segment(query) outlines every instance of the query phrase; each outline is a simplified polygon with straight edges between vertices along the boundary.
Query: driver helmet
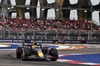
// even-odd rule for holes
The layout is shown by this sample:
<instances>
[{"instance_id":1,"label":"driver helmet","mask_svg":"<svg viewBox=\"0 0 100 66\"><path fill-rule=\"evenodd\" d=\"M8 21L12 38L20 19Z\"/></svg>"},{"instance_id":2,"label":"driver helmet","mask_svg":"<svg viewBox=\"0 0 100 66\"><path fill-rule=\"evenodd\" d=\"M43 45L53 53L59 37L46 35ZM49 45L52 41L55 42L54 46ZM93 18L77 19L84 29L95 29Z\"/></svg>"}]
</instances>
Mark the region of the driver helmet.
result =
<instances>
[{"instance_id":1,"label":"driver helmet","mask_svg":"<svg viewBox=\"0 0 100 66\"><path fill-rule=\"evenodd\" d=\"M37 45L37 42L35 42L32 44L33 46Z\"/></svg>"}]
</instances>

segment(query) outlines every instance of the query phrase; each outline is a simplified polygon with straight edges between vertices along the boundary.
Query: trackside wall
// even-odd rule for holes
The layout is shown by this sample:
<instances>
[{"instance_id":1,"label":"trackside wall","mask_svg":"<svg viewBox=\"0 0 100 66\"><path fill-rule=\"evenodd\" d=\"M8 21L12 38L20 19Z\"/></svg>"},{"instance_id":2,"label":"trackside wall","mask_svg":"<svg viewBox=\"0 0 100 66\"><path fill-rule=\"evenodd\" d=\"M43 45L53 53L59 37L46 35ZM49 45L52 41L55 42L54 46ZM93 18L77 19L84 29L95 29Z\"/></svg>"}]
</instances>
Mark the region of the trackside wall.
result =
<instances>
[{"instance_id":1,"label":"trackside wall","mask_svg":"<svg viewBox=\"0 0 100 66\"><path fill-rule=\"evenodd\" d=\"M30 43L36 41L42 43L54 43L58 41L59 40L31 40L19 39L0 39L0 42L4 42L11 43L9 42L18 43L24 43L22 42ZM95 39L95 41L91 40L82 40L84 41L80 40L64 40L63 43L70 44L100 44L100 41L96 41Z\"/></svg>"}]
</instances>

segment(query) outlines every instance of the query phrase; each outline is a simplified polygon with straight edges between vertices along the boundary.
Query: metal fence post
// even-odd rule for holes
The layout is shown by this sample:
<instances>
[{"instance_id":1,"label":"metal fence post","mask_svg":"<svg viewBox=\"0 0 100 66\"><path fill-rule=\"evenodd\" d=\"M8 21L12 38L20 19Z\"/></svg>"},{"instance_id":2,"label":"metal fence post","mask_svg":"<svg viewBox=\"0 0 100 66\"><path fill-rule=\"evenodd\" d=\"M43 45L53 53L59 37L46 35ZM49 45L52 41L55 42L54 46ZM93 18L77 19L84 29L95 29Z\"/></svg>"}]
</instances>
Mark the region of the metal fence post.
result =
<instances>
[{"instance_id":1,"label":"metal fence post","mask_svg":"<svg viewBox=\"0 0 100 66\"><path fill-rule=\"evenodd\" d=\"M89 31L88 34L88 40L92 39L91 38L91 31Z\"/></svg>"},{"instance_id":2,"label":"metal fence post","mask_svg":"<svg viewBox=\"0 0 100 66\"><path fill-rule=\"evenodd\" d=\"M68 41L70 38L70 30L68 28Z\"/></svg>"},{"instance_id":3,"label":"metal fence post","mask_svg":"<svg viewBox=\"0 0 100 66\"><path fill-rule=\"evenodd\" d=\"M47 39L46 30L45 28L45 39Z\"/></svg>"},{"instance_id":4,"label":"metal fence post","mask_svg":"<svg viewBox=\"0 0 100 66\"><path fill-rule=\"evenodd\" d=\"M33 32L33 39L35 39L35 35L36 29L34 29Z\"/></svg>"},{"instance_id":5,"label":"metal fence post","mask_svg":"<svg viewBox=\"0 0 100 66\"><path fill-rule=\"evenodd\" d=\"M79 40L81 40L80 29L78 30L79 34Z\"/></svg>"},{"instance_id":6,"label":"metal fence post","mask_svg":"<svg viewBox=\"0 0 100 66\"><path fill-rule=\"evenodd\" d=\"M9 34L9 40L10 38L10 30L8 30Z\"/></svg>"},{"instance_id":7,"label":"metal fence post","mask_svg":"<svg viewBox=\"0 0 100 66\"><path fill-rule=\"evenodd\" d=\"M3 29L1 29L1 38L3 36L2 33Z\"/></svg>"},{"instance_id":8,"label":"metal fence post","mask_svg":"<svg viewBox=\"0 0 100 66\"><path fill-rule=\"evenodd\" d=\"M57 28L57 32L56 35L58 41L58 30Z\"/></svg>"}]
</instances>

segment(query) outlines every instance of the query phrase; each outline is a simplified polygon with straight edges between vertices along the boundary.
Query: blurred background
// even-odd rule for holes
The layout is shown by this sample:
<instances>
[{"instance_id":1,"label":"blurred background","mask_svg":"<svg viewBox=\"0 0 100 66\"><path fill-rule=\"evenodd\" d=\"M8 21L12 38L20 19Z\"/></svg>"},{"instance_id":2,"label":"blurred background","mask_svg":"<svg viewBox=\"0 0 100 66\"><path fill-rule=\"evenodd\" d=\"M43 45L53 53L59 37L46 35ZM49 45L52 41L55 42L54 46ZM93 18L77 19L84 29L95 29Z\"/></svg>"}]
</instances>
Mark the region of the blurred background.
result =
<instances>
[{"instance_id":1,"label":"blurred background","mask_svg":"<svg viewBox=\"0 0 100 66\"><path fill-rule=\"evenodd\" d=\"M100 34L99 36L100 30L100 0L64 0L0 0L0 36L1 39L34 39L47 40L45 39L52 40L50 39L56 40L60 40L58 39L65 40L100 40Z\"/></svg>"}]
</instances>

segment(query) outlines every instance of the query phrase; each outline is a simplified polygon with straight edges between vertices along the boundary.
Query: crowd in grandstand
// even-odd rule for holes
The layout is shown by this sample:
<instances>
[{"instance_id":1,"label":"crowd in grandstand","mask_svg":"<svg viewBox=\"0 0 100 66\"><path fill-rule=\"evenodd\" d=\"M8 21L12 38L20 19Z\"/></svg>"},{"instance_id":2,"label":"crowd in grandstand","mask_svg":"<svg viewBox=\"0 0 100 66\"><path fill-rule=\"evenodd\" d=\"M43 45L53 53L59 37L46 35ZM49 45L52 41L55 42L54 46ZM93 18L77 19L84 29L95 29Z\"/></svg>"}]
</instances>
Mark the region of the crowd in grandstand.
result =
<instances>
[{"instance_id":1,"label":"crowd in grandstand","mask_svg":"<svg viewBox=\"0 0 100 66\"><path fill-rule=\"evenodd\" d=\"M60 31L67 30L65 31L70 30L72 32L75 30L87 31L87 32L91 30L91 22L86 20L82 21L84 20L67 20L63 19L61 20L47 19L42 19L44 20L38 19L33 19L35 18L27 19L13 18L9 18L7 19L3 20L5 19L0 19L0 30L2 30L4 26L5 23L6 30L7 29L11 31L31 31L35 29L41 31L45 30L44 29L49 32L49 31L53 32L52 31L62 30ZM93 25L93 31L96 32L100 30L100 27L99 27L94 24Z\"/></svg>"}]
</instances>

